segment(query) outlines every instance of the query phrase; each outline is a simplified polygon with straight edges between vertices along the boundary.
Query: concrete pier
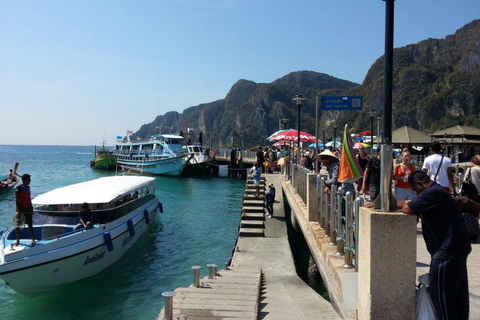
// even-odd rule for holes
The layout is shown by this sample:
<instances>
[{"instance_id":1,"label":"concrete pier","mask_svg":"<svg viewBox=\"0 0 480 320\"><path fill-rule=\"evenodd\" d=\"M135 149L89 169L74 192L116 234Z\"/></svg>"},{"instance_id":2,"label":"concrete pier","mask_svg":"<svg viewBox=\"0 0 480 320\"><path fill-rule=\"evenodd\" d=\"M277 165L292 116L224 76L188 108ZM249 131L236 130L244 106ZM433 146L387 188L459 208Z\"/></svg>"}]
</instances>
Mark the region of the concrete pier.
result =
<instances>
[{"instance_id":1,"label":"concrete pier","mask_svg":"<svg viewBox=\"0 0 480 320\"><path fill-rule=\"evenodd\" d=\"M354 269L343 268L344 258L335 254L336 249L318 222L318 207L309 194L305 203L283 176L278 174L267 174L262 182L262 188L270 183L274 184L276 191L273 219L265 219L264 192L260 198L252 197L252 186L247 182L238 239L229 270L222 270L212 279L203 279L199 288L179 288L173 304L173 319L264 319L268 320L303 319L415 319L415 286L418 276L428 272L430 258L421 235L421 228L414 217L395 212L382 212L361 207L357 222L360 229L358 250L355 263L360 267L356 275ZM292 223L304 237L329 293L331 303L325 300L297 276L287 234L283 196L285 196L292 212ZM480 262L480 243L472 243L472 251L468 260L470 299L470 320L480 320L480 274L477 267ZM341 287L346 278L353 277L359 294L354 297L354 306L347 301L352 287ZM163 312L158 319L163 319Z\"/></svg>"}]
</instances>

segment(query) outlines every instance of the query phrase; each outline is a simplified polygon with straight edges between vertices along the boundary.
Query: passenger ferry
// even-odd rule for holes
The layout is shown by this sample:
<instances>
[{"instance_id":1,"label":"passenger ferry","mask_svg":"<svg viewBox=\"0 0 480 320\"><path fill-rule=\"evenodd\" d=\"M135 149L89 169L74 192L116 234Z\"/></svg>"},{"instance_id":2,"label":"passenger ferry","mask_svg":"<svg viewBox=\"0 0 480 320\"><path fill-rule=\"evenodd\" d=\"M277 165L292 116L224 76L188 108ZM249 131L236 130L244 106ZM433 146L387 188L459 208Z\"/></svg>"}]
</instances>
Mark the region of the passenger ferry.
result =
<instances>
[{"instance_id":1,"label":"passenger ferry","mask_svg":"<svg viewBox=\"0 0 480 320\"><path fill-rule=\"evenodd\" d=\"M153 136L147 140L120 142L116 142L113 153L117 158L117 162L120 167L125 170L130 170L142 173L173 176L179 176L192 156L187 151L187 147L182 136L161 134Z\"/></svg>"},{"instance_id":2,"label":"passenger ferry","mask_svg":"<svg viewBox=\"0 0 480 320\"><path fill-rule=\"evenodd\" d=\"M58 286L76 281L97 274L121 258L133 245L152 223L159 212L163 212L162 205L155 195L155 178L140 176L111 176L84 182L56 189L41 195L32 200L34 209L33 220L34 235L36 244L32 246L28 228L22 228L20 235L20 243L15 247L16 236L14 227L0 231L0 276L6 284L19 293L31 297L49 291L55 290ZM91 223L85 228L78 226L80 208L85 202L89 204L91 211Z\"/></svg>"}]
</instances>

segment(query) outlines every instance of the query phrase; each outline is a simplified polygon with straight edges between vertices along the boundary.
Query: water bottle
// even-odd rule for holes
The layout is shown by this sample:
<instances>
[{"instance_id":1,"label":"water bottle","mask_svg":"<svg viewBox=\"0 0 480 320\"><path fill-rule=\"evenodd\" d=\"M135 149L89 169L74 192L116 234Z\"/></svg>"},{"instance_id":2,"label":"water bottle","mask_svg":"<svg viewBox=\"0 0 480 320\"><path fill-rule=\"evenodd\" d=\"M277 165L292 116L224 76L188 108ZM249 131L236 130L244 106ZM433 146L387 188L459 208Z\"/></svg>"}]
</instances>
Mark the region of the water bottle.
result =
<instances>
[{"instance_id":1,"label":"water bottle","mask_svg":"<svg viewBox=\"0 0 480 320\"><path fill-rule=\"evenodd\" d=\"M409 174L410 173L408 167L405 172L404 181L404 182L408 182Z\"/></svg>"}]
</instances>

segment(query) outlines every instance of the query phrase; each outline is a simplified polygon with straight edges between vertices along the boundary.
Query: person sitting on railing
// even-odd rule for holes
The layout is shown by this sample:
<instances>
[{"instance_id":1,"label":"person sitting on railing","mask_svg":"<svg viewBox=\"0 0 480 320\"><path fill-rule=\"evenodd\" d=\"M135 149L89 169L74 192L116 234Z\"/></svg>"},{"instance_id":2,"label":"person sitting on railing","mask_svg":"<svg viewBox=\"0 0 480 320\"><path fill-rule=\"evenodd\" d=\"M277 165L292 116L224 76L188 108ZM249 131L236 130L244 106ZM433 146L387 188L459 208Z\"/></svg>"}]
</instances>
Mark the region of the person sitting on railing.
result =
<instances>
[{"instance_id":1,"label":"person sitting on railing","mask_svg":"<svg viewBox=\"0 0 480 320\"><path fill-rule=\"evenodd\" d=\"M315 157L316 160L322 163L322 165L326 167L328 174L328 178L325 182L325 187L324 191L326 194L330 194L330 190L332 185L338 185L338 177L339 169L340 165L339 160L328 148L320 153Z\"/></svg>"}]
</instances>

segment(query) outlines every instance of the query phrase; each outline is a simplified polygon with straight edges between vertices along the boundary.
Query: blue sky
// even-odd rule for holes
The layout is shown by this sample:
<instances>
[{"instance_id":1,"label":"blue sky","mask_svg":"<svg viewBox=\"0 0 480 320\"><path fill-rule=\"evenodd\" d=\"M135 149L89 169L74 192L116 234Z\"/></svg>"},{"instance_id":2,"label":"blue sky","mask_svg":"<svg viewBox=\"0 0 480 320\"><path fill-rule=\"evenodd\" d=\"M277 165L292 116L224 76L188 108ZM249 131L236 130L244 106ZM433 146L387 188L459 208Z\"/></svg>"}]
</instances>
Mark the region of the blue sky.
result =
<instances>
[{"instance_id":1,"label":"blue sky","mask_svg":"<svg viewBox=\"0 0 480 320\"><path fill-rule=\"evenodd\" d=\"M384 52L385 20L385 2L380 0L306 0L302 1L214 0L72 1L14 1L0 0L0 109L4 117L0 139L0 144L86 145L101 144L104 136L110 146L118 135L125 135L127 129L138 130L142 124L152 122L157 115L174 110L181 112L188 107L224 98L232 86L240 79L269 83L293 71L310 70L361 83L370 67ZM400 47L430 38L443 38L480 16L480 0L396 0L395 5L395 47Z\"/></svg>"}]
</instances>

